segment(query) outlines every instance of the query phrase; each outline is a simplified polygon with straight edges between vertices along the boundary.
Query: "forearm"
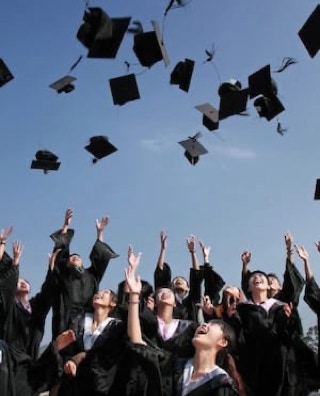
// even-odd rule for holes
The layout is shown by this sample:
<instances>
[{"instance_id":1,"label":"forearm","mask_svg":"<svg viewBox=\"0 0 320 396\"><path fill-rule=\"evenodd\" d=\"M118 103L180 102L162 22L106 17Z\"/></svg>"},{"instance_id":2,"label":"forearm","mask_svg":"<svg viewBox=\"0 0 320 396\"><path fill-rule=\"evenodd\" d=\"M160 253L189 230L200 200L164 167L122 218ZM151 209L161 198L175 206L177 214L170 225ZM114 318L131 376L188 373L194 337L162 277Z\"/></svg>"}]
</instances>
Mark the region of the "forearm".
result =
<instances>
[{"instance_id":1,"label":"forearm","mask_svg":"<svg viewBox=\"0 0 320 396\"><path fill-rule=\"evenodd\" d=\"M310 281L310 280L313 276L313 275L309 261L309 259L304 259L303 262L304 263L305 275L306 281Z\"/></svg>"},{"instance_id":2,"label":"forearm","mask_svg":"<svg viewBox=\"0 0 320 396\"><path fill-rule=\"evenodd\" d=\"M164 267L165 257L165 249L161 248L159 256L157 262L157 267L161 269L162 271Z\"/></svg>"},{"instance_id":3,"label":"forearm","mask_svg":"<svg viewBox=\"0 0 320 396\"><path fill-rule=\"evenodd\" d=\"M2 240L0 240L0 260L2 260L5 250L6 245L6 241Z\"/></svg>"},{"instance_id":4,"label":"forearm","mask_svg":"<svg viewBox=\"0 0 320 396\"><path fill-rule=\"evenodd\" d=\"M139 314L139 299L140 295L136 293L130 293L129 295L128 310L128 317L127 330L128 336L131 342L133 343L137 343L141 344L143 343L140 323Z\"/></svg>"},{"instance_id":5,"label":"forearm","mask_svg":"<svg viewBox=\"0 0 320 396\"><path fill-rule=\"evenodd\" d=\"M199 270L200 268L199 263L195 250L190 250L191 258L192 268L196 270Z\"/></svg>"}]
</instances>

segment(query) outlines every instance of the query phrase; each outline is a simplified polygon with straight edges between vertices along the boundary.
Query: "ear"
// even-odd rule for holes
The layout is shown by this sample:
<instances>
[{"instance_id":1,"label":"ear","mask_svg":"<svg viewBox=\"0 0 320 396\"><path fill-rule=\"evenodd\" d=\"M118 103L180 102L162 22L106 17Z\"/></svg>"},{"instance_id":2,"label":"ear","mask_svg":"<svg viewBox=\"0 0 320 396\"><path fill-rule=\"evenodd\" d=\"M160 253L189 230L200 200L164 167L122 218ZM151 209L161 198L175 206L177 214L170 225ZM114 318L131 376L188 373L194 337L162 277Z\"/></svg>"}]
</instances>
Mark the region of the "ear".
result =
<instances>
[{"instance_id":1,"label":"ear","mask_svg":"<svg viewBox=\"0 0 320 396\"><path fill-rule=\"evenodd\" d=\"M218 344L221 348L222 349L227 347L228 343L228 341L224 338L222 338L219 342L218 340Z\"/></svg>"},{"instance_id":2,"label":"ear","mask_svg":"<svg viewBox=\"0 0 320 396\"><path fill-rule=\"evenodd\" d=\"M113 301L111 301L109 305L109 307L113 308L116 307L117 303Z\"/></svg>"}]
</instances>

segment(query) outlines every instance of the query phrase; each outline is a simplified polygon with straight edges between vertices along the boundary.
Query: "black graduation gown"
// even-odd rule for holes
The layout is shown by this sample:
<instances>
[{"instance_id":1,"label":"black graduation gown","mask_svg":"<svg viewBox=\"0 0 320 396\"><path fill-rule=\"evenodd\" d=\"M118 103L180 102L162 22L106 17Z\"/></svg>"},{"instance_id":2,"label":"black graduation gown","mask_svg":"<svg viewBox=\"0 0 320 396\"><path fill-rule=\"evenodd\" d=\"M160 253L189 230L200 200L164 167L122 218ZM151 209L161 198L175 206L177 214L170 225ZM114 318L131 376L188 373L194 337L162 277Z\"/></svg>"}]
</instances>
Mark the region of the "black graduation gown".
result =
<instances>
[{"instance_id":1,"label":"black graduation gown","mask_svg":"<svg viewBox=\"0 0 320 396\"><path fill-rule=\"evenodd\" d=\"M278 301L273 304L267 313L263 306L247 303L241 303L237 306L242 325L242 330L239 342L239 370L242 377L249 389L249 395L272 396L302 395L304 394L294 393L297 380L297 369L295 365L289 363L295 360L294 349L292 346L292 340L293 334L297 334L297 325L293 317L288 319L284 313L282 304Z\"/></svg>"},{"instance_id":2,"label":"black graduation gown","mask_svg":"<svg viewBox=\"0 0 320 396\"><path fill-rule=\"evenodd\" d=\"M185 395L187 396L237 396L238 392L235 387L229 375L222 373L215 376L192 390ZM186 361L184 360L178 360L175 365L174 370L174 396L182 396L183 373Z\"/></svg>"},{"instance_id":3,"label":"black graduation gown","mask_svg":"<svg viewBox=\"0 0 320 396\"><path fill-rule=\"evenodd\" d=\"M287 303L293 303L294 307L298 305L300 296L303 289L305 283L304 279L299 271L296 266L287 259L285 269L283 282L282 289L273 298L281 301ZM245 275L242 271L241 287L247 298L251 298L250 292L248 291L249 283L249 279L251 275L250 269Z\"/></svg>"},{"instance_id":4,"label":"black graduation gown","mask_svg":"<svg viewBox=\"0 0 320 396\"><path fill-rule=\"evenodd\" d=\"M220 292L225 284L225 282L221 276L216 272L214 271L212 266L208 263L203 264L200 268L203 273L204 285L204 294L209 296L213 305L217 305L219 302L220 296Z\"/></svg>"},{"instance_id":5,"label":"black graduation gown","mask_svg":"<svg viewBox=\"0 0 320 396\"><path fill-rule=\"evenodd\" d=\"M174 309L174 318L188 320L197 321L197 314L198 310L196 304L200 302L201 298L201 283L203 279L202 271L191 268L190 273L189 280L190 288L188 296L181 301L176 298L176 306ZM154 272L154 287L156 291L159 288L171 288L171 270L170 266L165 262L162 270L157 266Z\"/></svg>"},{"instance_id":6,"label":"black graduation gown","mask_svg":"<svg viewBox=\"0 0 320 396\"><path fill-rule=\"evenodd\" d=\"M30 366L37 360L40 344L44 334L46 317L50 309L53 293L53 281L52 272L49 268L47 275L40 292L30 299L31 313L24 308L21 303L16 302L16 287L19 274L19 266L11 265L6 266L6 271L2 266L1 273L2 277L0 281L0 307L2 323L1 324L1 336L3 340L7 345L10 352L10 358L15 382L16 396L27 396L32 394L32 388L28 378Z\"/></svg>"},{"instance_id":7,"label":"black graduation gown","mask_svg":"<svg viewBox=\"0 0 320 396\"><path fill-rule=\"evenodd\" d=\"M102 395L109 396L120 365L124 356L124 352L125 336L126 330L122 321L115 319L108 323L104 330L97 338L91 349L87 351L85 359L78 365L76 377L64 374L58 395L75 396ZM80 352L84 351L83 339L84 327L84 322L82 319L78 326L77 341L61 352L64 362L65 362Z\"/></svg>"},{"instance_id":8,"label":"black graduation gown","mask_svg":"<svg viewBox=\"0 0 320 396\"><path fill-rule=\"evenodd\" d=\"M106 243L96 240L90 255L91 266L86 269L82 268L80 271L67 265L69 258L69 247L75 231L69 229L67 234L62 234L59 230L50 236L55 243L54 250L61 248L62 250L58 255L54 271L57 289L52 309L52 334L53 340L59 334L68 329L73 329L73 321L85 311L92 310L92 299L94 294L98 291L99 285L109 263L110 259L119 256Z\"/></svg>"}]
</instances>

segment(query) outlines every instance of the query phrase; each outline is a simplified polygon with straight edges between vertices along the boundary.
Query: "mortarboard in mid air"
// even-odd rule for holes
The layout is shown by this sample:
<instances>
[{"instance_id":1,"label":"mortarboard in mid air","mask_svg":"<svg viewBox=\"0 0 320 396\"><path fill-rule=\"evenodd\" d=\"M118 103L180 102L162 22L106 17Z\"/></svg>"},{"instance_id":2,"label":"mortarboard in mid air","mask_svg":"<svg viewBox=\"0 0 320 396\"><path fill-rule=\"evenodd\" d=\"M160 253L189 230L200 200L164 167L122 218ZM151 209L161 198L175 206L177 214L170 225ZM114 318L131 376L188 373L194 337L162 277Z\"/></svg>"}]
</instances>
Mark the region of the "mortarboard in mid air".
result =
<instances>
[{"instance_id":1,"label":"mortarboard in mid air","mask_svg":"<svg viewBox=\"0 0 320 396\"><path fill-rule=\"evenodd\" d=\"M133 74L129 74L115 78L109 79L110 88L111 90L114 105L123 105L128 102L133 100L140 99L140 95L135 75Z\"/></svg>"},{"instance_id":2,"label":"mortarboard in mid air","mask_svg":"<svg viewBox=\"0 0 320 396\"><path fill-rule=\"evenodd\" d=\"M314 58L320 48L320 5L318 4L299 31L298 34L306 49L311 58Z\"/></svg>"},{"instance_id":3,"label":"mortarboard in mid air","mask_svg":"<svg viewBox=\"0 0 320 396\"><path fill-rule=\"evenodd\" d=\"M202 136L200 132L197 133L197 134L192 137L190 137L186 140L178 142L182 147L184 147L185 151L184 155L190 163L191 165L195 165L199 161L199 157L204 154L208 153L207 149L200 143L199 143L197 139Z\"/></svg>"},{"instance_id":4,"label":"mortarboard in mid air","mask_svg":"<svg viewBox=\"0 0 320 396\"><path fill-rule=\"evenodd\" d=\"M115 146L111 144L107 136L106 136L98 135L100 136L95 136L90 138L90 142L89 143L85 148L88 152L92 154L94 157L92 160L93 163L95 163L99 160L109 155L110 155L118 150Z\"/></svg>"},{"instance_id":5,"label":"mortarboard in mid air","mask_svg":"<svg viewBox=\"0 0 320 396\"><path fill-rule=\"evenodd\" d=\"M219 120L222 120L226 118L234 115L238 115L246 111L247 107L248 93L248 89L241 89L241 83L237 80L231 79L230 81L222 83L219 87L218 92L220 97L219 114Z\"/></svg>"},{"instance_id":6,"label":"mortarboard in mid air","mask_svg":"<svg viewBox=\"0 0 320 396\"><path fill-rule=\"evenodd\" d=\"M5 63L1 58L0 61L0 87L4 86L6 84L12 80L14 79L14 77Z\"/></svg>"},{"instance_id":7,"label":"mortarboard in mid air","mask_svg":"<svg viewBox=\"0 0 320 396\"><path fill-rule=\"evenodd\" d=\"M46 150L40 150L36 152L35 157L37 159L33 160L32 161L31 165L31 169L36 169L43 170L46 175L49 171L56 171L60 168L61 162L58 162L58 157L50 151Z\"/></svg>"},{"instance_id":8,"label":"mortarboard in mid air","mask_svg":"<svg viewBox=\"0 0 320 396\"><path fill-rule=\"evenodd\" d=\"M212 106L211 104L207 103L195 106L195 108L203 114L202 123L209 131L213 131L218 129L219 127L219 111Z\"/></svg>"},{"instance_id":9,"label":"mortarboard in mid air","mask_svg":"<svg viewBox=\"0 0 320 396\"><path fill-rule=\"evenodd\" d=\"M254 106L256 109L260 117L266 118L269 121L279 114L285 110L285 108L277 96L278 90L276 82L272 79L271 74L271 70L270 65L267 65L262 68L248 77L249 89L249 95L251 99L257 97L254 102Z\"/></svg>"},{"instance_id":10,"label":"mortarboard in mid air","mask_svg":"<svg viewBox=\"0 0 320 396\"><path fill-rule=\"evenodd\" d=\"M85 12L83 18L83 22L78 30L76 37L88 50L87 58L109 58L113 59L116 58L117 53L129 25L131 17L115 18L110 18L101 8L95 7L89 7Z\"/></svg>"},{"instance_id":11,"label":"mortarboard in mid air","mask_svg":"<svg viewBox=\"0 0 320 396\"><path fill-rule=\"evenodd\" d=\"M139 32L134 35L134 41L133 50L137 57L141 65L149 68L158 62L163 60L165 66L168 66L170 63L166 48L163 42L161 32L157 22L152 20L152 24L154 29L155 30L146 32Z\"/></svg>"},{"instance_id":12,"label":"mortarboard in mid air","mask_svg":"<svg viewBox=\"0 0 320 396\"><path fill-rule=\"evenodd\" d=\"M183 61L178 62L171 74L170 79L170 84L174 84L179 85L179 88L184 91L188 93L191 81L195 63L194 61L189 59L186 59Z\"/></svg>"},{"instance_id":13,"label":"mortarboard in mid air","mask_svg":"<svg viewBox=\"0 0 320 396\"><path fill-rule=\"evenodd\" d=\"M75 88L73 82L76 81L76 78L68 75L60 79L49 85L49 87L55 90L58 94L63 93L68 93L72 92Z\"/></svg>"},{"instance_id":14,"label":"mortarboard in mid air","mask_svg":"<svg viewBox=\"0 0 320 396\"><path fill-rule=\"evenodd\" d=\"M316 182L316 184L314 196L314 200L320 200L320 179L317 179Z\"/></svg>"}]
</instances>

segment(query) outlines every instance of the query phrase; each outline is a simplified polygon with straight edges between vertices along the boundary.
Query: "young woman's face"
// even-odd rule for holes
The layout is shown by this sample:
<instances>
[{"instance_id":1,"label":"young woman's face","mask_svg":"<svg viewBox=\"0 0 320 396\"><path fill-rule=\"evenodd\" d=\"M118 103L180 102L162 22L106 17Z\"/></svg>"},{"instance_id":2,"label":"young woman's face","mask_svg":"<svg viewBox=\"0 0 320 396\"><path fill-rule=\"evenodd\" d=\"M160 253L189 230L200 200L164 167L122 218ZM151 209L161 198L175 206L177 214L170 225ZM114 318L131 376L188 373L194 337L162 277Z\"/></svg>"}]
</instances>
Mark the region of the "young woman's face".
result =
<instances>
[{"instance_id":1,"label":"young woman's face","mask_svg":"<svg viewBox=\"0 0 320 396\"><path fill-rule=\"evenodd\" d=\"M227 342L225 339L223 331L220 325L216 323L212 323L208 322L210 323L205 323L199 326L196 331L192 341L193 344L196 348L209 349L213 348L219 350L227 346Z\"/></svg>"},{"instance_id":2,"label":"young woman's face","mask_svg":"<svg viewBox=\"0 0 320 396\"><path fill-rule=\"evenodd\" d=\"M113 300L113 295L110 289L105 289L96 293L93 297L93 306L101 306L108 307L114 305Z\"/></svg>"},{"instance_id":3,"label":"young woman's face","mask_svg":"<svg viewBox=\"0 0 320 396\"><path fill-rule=\"evenodd\" d=\"M269 289L269 285L267 277L264 274L260 273L255 273L254 275L250 277L249 282L249 291L260 290L267 290Z\"/></svg>"},{"instance_id":4,"label":"young woman's face","mask_svg":"<svg viewBox=\"0 0 320 396\"><path fill-rule=\"evenodd\" d=\"M174 290L179 292L180 291L187 292L189 289L188 283L185 278L181 277L177 277L173 279L172 285Z\"/></svg>"},{"instance_id":5,"label":"young woman's face","mask_svg":"<svg viewBox=\"0 0 320 396\"><path fill-rule=\"evenodd\" d=\"M175 296L172 290L168 288L162 288L158 290L156 294L156 304L158 305L163 304L175 306Z\"/></svg>"},{"instance_id":6,"label":"young woman's face","mask_svg":"<svg viewBox=\"0 0 320 396\"><path fill-rule=\"evenodd\" d=\"M30 293L31 288L29 282L28 282L24 279L23 278L19 278L17 284L17 293Z\"/></svg>"}]
</instances>

